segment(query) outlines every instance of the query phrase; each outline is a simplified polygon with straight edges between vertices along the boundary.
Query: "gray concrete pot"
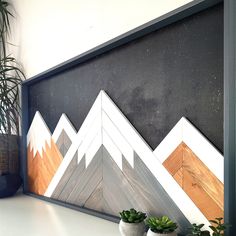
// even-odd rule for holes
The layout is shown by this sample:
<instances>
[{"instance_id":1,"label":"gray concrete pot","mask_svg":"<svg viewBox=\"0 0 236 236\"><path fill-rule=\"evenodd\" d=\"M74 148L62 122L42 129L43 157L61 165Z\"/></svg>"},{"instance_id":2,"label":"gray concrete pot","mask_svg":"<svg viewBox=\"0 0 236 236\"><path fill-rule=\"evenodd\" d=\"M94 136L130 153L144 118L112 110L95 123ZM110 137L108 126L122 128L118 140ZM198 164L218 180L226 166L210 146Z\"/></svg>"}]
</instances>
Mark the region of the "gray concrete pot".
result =
<instances>
[{"instance_id":1,"label":"gray concrete pot","mask_svg":"<svg viewBox=\"0 0 236 236\"><path fill-rule=\"evenodd\" d=\"M136 223L128 223L124 222L121 220L119 224L119 230L122 236L143 236L145 232L145 224L144 222Z\"/></svg>"},{"instance_id":2,"label":"gray concrete pot","mask_svg":"<svg viewBox=\"0 0 236 236\"><path fill-rule=\"evenodd\" d=\"M165 234L156 233L152 231L151 230L150 228L147 233L147 236L177 236L177 233L175 231L171 233Z\"/></svg>"}]
</instances>

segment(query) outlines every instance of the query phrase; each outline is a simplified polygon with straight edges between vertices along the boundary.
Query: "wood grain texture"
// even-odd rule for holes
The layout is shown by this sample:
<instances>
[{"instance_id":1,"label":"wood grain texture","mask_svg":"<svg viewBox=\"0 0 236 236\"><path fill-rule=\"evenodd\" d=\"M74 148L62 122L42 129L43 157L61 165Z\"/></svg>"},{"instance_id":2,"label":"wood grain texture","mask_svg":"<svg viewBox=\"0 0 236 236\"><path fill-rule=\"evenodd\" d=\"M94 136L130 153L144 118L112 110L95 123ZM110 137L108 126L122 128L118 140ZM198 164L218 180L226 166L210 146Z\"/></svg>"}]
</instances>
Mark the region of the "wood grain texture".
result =
<instances>
[{"instance_id":1,"label":"wood grain texture","mask_svg":"<svg viewBox=\"0 0 236 236\"><path fill-rule=\"evenodd\" d=\"M139 210L147 212L150 215L168 215L179 224L179 231L184 232L190 225L188 221L180 210L168 195L150 171L136 153L134 153L134 169L124 156L122 160L122 171L105 147L101 146L89 165L88 168L84 168L85 164L85 156L81 161L81 162L69 170L70 174L66 173L65 179L62 177L64 188L60 187L61 192L58 196L54 195L55 199L63 200L63 201L99 211L110 215L119 216L119 212L124 209L135 208Z\"/></svg>"},{"instance_id":2,"label":"wood grain texture","mask_svg":"<svg viewBox=\"0 0 236 236\"><path fill-rule=\"evenodd\" d=\"M77 157L77 150L72 160L67 168L64 173L63 177L61 178L59 183L55 189L51 197L58 200L60 195L67 185L68 182L76 167L78 162ZM85 168L85 164L84 162L83 168Z\"/></svg>"},{"instance_id":3,"label":"wood grain texture","mask_svg":"<svg viewBox=\"0 0 236 236\"><path fill-rule=\"evenodd\" d=\"M85 170L85 158L83 157L79 164L77 162L76 164L72 170L71 176L69 172L68 176L65 176L65 180L67 177L67 181L66 184L62 190L60 194L58 199L62 201L67 201L67 200L74 188L77 183L77 182L80 178L84 172Z\"/></svg>"},{"instance_id":4,"label":"wood grain texture","mask_svg":"<svg viewBox=\"0 0 236 236\"><path fill-rule=\"evenodd\" d=\"M165 190L156 179L138 155L135 152L135 164L134 169L135 173L135 177L142 187L143 188L137 190L139 194L143 194L142 193L146 188L146 193L150 193L148 195L143 197L147 201L149 200L151 203L151 208L148 212L152 215L166 215L170 216L173 220L174 221L178 223L179 227L178 232L180 232L184 234L186 234L186 230L190 225L189 221L178 207L172 200Z\"/></svg>"},{"instance_id":5,"label":"wood grain texture","mask_svg":"<svg viewBox=\"0 0 236 236\"><path fill-rule=\"evenodd\" d=\"M30 144L28 147L27 159L28 161L28 183L29 191L30 191L37 194L42 195L44 194L51 180L58 168L62 160L62 157L56 145L52 139L51 140L51 146L50 148L46 141L45 148L45 152L43 149L41 157L38 151L36 154L34 158L33 151L34 150L30 150Z\"/></svg>"},{"instance_id":6,"label":"wood grain texture","mask_svg":"<svg viewBox=\"0 0 236 236\"><path fill-rule=\"evenodd\" d=\"M100 162L95 170L92 174L92 176L88 175L87 176L85 171L83 178L83 184L81 184L81 191L78 191L76 195L77 195L76 200L76 204L85 206L84 205L91 195L97 188L101 182L102 180L102 162Z\"/></svg>"},{"instance_id":7,"label":"wood grain texture","mask_svg":"<svg viewBox=\"0 0 236 236\"><path fill-rule=\"evenodd\" d=\"M223 217L223 211L211 197L202 187L199 183L197 179L189 171L184 169L183 174L183 179L184 177L183 184L183 188L185 191L204 214L208 220L213 219L216 217Z\"/></svg>"},{"instance_id":8,"label":"wood grain texture","mask_svg":"<svg viewBox=\"0 0 236 236\"><path fill-rule=\"evenodd\" d=\"M84 207L98 211L102 212L104 211L103 208L104 210L103 203L103 185L101 180L97 187L89 197L86 201L84 205Z\"/></svg>"},{"instance_id":9,"label":"wood grain texture","mask_svg":"<svg viewBox=\"0 0 236 236\"><path fill-rule=\"evenodd\" d=\"M100 91L98 96L77 134L73 139L73 143L63 160L58 170L49 185L44 195L50 198L58 185L61 179L64 179L64 175L74 156L76 151L78 152L77 161L78 163L85 158L86 169L80 173L77 169L80 165L73 169L68 179L66 186L62 186L63 189L58 198L59 200L75 204L84 204L84 200L79 199L85 187L91 192L93 188L89 189L84 183L88 183L88 179L92 177L91 173L94 171L98 177L99 173L96 168L100 168L96 164L90 165L96 158L94 156L99 148L103 145L109 153L111 157L122 172L122 158L125 157L129 164L134 168L134 162L133 153L135 152L155 178L162 188L162 192L165 191L167 196L171 199L189 221L194 222L200 222L208 224L206 217L201 212L178 184L166 170L160 161L156 158L151 149L115 104L104 91ZM122 179L125 183L119 170L113 178L118 182ZM62 126L57 126L57 132L53 133L56 139L62 131ZM131 194L132 188L128 187L126 191ZM29 137L37 135L37 130ZM105 158L101 157L102 161L105 166ZM106 199L107 206L109 207L109 200ZM140 204L141 201L137 201L137 205ZM126 199L122 202L130 201ZM120 176L119 180L116 175ZM130 200L133 197L129 196ZM38 142L36 146L39 147ZM116 168L113 174L115 174ZM128 184L124 186L130 186Z\"/></svg>"},{"instance_id":10,"label":"wood grain texture","mask_svg":"<svg viewBox=\"0 0 236 236\"><path fill-rule=\"evenodd\" d=\"M67 134L63 129L62 131L56 142L56 144L61 153L62 156L64 157L66 154L72 143L71 140Z\"/></svg>"},{"instance_id":11,"label":"wood grain texture","mask_svg":"<svg viewBox=\"0 0 236 236\"><path fill-rule=\"evenodd\" d=\"M116 163L110 155L108 151L104 148L103 151L103 197L106 202L106 203L112 211L110 211L106 213L118 216L118 213L124 209L128 209L134 207L139 208L140 204L139 203L135 197L137 194L123 174L122 172Z\"/></svg>"},{"instance_id":12,"label":"wood grain texture","mask_svg":"<svg viewBox=\"0 0 236 236\"><path fill-rule=\"evenodd\" d=\"M173 177L179 184L183 189L183 168L180 168L173 176Z\"/></svg>"},{"instance_id":13,"label":"wood grain texture","mask_svg":"<svg viewBox=\"0 0 236 236\"><path fill-rule=\"evenodd\" d=\"M224 188L223 184L192 151L186 144L182 142L171 155L167 158L163 164L179 184L202 212L208 220L223 216L223 212L224 208L223 204L224 200ZM182 163L181 169L180 167L180 163Z\"/></svg>"},{"instance_id":14,"label":"wood grain texture","mask_svg":"<svg viewBox=\"0 0 236 236\"><path fill-rule=\"evenodd\" d=\"M63 193L66 197L66 202L72 203L81 206L83 206L85 202L87 199L83 201L81 201L80 196L92 178L96 182L95 178L100 178L100 173L98 172L102 172L102 148L100 148L97 152L87 168L84 168L79 174L79 171L75 169L75 170L69 181L67 185L71 188ZM82 165L86 164L85 163L85 157L83 157L83 158L77 167L78 169L82 161ZM95 188L98 186L94 186Z\"/></svg>"},{"instance_id":15,"label":"wood grain texture","mask_svg":"<svg viewBox=\"0 0 236 236\"><path fill-rule=\"evenodd\" d=\"M174 174L178 172L183 166L183 146L182 144L178 146L171 155L164 163L163 161L163 165L167 168L169 172Z\"/></svg>"}]
</instances>

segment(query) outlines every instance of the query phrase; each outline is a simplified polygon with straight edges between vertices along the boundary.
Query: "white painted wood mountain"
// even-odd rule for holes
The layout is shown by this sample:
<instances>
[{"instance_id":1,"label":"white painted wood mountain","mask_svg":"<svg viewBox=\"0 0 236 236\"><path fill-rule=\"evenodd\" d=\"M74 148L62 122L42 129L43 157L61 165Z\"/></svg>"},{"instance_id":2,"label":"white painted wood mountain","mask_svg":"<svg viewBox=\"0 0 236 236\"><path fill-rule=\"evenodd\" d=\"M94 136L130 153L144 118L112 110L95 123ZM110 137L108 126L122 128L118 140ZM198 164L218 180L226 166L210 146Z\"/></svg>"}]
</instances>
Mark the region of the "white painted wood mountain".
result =
<instances>
[{"instance_id":1,"label":"white painted wood mountain","mask_svg":"<svg viewBox=\"0 0 236 236\"><path fill-rule=\"evenodd\" d=\"M104 91L101 91L95 101L79 131L77 133L64 113L52 135L48 129L39 112L36 113L27 136L28 150L28 167L29 187L30 191L58 200L112 215L117 216L119 211L133 207L151 214L160 215L167 215L179 224L182 232L187 228L190 222L203 223L209 225L208 219L214 215L219 216L223 211L223 157L186 119L182 118L154 152L129 122ZM198 201L202 196L207 203L214 202L209 209L213 214L206 214L203 209L205 205ZM194 181L196 188L191 187Z\"/></svg>"}]
</instances>

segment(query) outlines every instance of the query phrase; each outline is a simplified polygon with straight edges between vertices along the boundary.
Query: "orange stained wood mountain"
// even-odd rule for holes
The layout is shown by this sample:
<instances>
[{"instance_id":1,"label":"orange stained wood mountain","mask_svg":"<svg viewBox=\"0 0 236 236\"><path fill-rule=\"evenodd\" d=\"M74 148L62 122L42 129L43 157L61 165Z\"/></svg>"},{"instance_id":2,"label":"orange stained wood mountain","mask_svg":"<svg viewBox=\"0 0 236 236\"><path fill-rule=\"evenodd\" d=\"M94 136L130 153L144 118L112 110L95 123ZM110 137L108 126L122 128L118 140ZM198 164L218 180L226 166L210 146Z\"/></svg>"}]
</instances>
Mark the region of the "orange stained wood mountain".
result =
<instances>
[{"instance_id":1,"label":"orange stained wood mountain","mask_svg":"<svg viewBox=\"0 0 236 236\"><path fill-rule=\"evenodd\" d=\"M217 179L217 178L197 156L193 152L186 144L182 142L175 150L165 161L163 164L168 171L183 189L205 216L208 220L213 219L216 217L223 217L223 213L224 189L223 183Z\"/></svg>"},{"instance_id":2,"label":"orange stained wood mountain","mask_svg":"<svg viewBox=\"0 0 236 236\"><path fill-rule=\"evenodd\" d=\"M28 162L28 185L29 191L43 196L49 184L57 170L62 160L62 158L61 154L53 140L51 140L51 148L46 142L45 146L46 151L42 150L42 158L39 153L38 151L35 156L34 158L33 151L34 150L30 150L30 143L28 146L28 152L27 156Z\"/></svg>"}]
</instances>

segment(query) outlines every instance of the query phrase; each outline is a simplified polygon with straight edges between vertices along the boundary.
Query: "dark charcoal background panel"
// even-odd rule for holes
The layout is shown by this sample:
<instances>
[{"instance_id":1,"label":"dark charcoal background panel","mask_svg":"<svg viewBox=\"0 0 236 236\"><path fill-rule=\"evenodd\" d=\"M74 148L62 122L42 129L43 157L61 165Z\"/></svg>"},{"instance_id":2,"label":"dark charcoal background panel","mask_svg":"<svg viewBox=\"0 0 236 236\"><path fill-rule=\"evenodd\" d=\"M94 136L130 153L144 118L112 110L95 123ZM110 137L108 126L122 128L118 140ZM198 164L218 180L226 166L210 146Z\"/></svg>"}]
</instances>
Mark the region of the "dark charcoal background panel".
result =
<instances>
[{"instance_id":1,"label":"dark charcoal background panel","mask_svg":"<svg viewBox=\"0 0 236 236\"><path fill-rule=\"evenodd\" d=\"M182 116L187 117L219 150L223 152L223 8L222 4L187 18L108 52L60 74L52 76L50 79L36 83L29 88L30 122L36 110L40 111L49 127L53 131L62 113L65 112L77 129L79 129L100 90L104 89L153 149L156 147Z\"/></svg>"}]
</instances>

